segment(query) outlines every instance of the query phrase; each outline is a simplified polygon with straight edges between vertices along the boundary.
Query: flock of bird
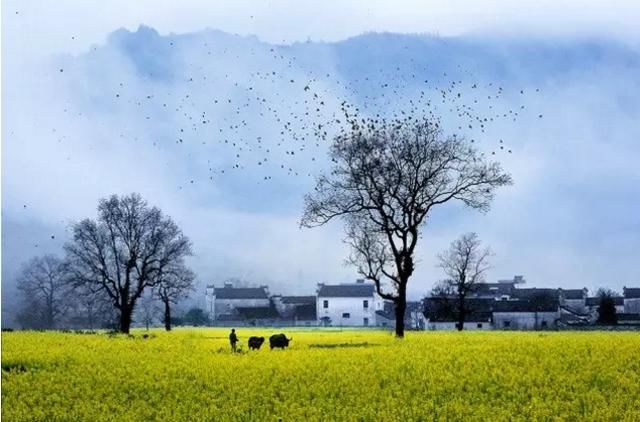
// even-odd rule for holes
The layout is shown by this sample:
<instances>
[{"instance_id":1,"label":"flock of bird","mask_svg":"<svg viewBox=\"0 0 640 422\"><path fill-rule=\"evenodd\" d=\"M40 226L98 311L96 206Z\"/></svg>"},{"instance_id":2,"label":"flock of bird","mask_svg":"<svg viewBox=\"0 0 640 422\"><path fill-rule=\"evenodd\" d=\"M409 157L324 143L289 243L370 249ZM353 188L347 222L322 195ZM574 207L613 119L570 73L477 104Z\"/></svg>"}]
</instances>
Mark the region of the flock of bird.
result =
<instances>
[{"instance_id":1,"label":"flock of bird","mask_svg":"<svg viewBox=\"0 0 640 422\"><path fill-rule=\"evenodd\" d=\"M428 66L419 67L412 61L391 66L385 63L367 63L353 79L325 66L313 67L306 56L302 63L297 60L294 47L262 45L247 47L248 51L216 46L215 42L203 41L199 48L189 53L195 63L178 63L175 68L159 70L170 74L169 81L158 78L152 66L137 73L131 79L111 85L105 84L102 101L112 100L114 109L121 109L127 117L137 119L140 126L148 129L148 133L126 133L127 123L121 126L120 138L137 141L144 140L161 149L170 144L189 145L188 157L211 155L208 161L208 179L214 180L235 170L258 170L262 181L272 180L276 169L293 176L312 176L314 169L321 168L328 143L339 131L348 130L347 118L354 115L391 119L413 116L443 120L446 131L469 137L474 142L485 134L489 126L499 121L516 121L525 111L524 90L520 90L521 104L516 110L505 106L505 90L500 84L473 82L473 72L460 68L435 76ZM166 45L162 52L169 55L180 55L183 39L161 38ZM510 154L512 150L503 139L496 139L491 154L502 151ZM156 57L158 61L172 62L172 57ZM198 177L193 177L187 183L198 183Z\"/></svg>"},{"instance_id":2,"label":"flock of bird","mask_svg":"<svg viewBox=\"0 0 640 422\"><path fill-rule=\"evenodd\" d=\"M246 182L263 183L285 176L310 176L327 167L327 148L336 135L349 130L350 121L361 116L368 119L402 119L408 116L441 120L446 133L468 137L473 143L482 140L488 154L512 153L513 147L503 139L491 139L490 128L501 122L514 122L527 113L524 90L515 91L474 76L474 72L459 65L453 70L437 72L413 58L392 65L384 61L363 63L354 76L340 70L340 64L312 60L313 54L304 54L300 60L296 54L305 48L305 44L275 46L258 42L230 47L205 38L194 48L195 37L158 37L163 47L150 58L130 57L135 69L118 80L105 76L99 87L91 87L84 101L67 100L62 111L69 118L84 118L97 128L117 127L119 138L126 142L145 142L147 147L168 151L165 166L184 165L175 162L181 154L187 163L202 162L202 167L177 184L177 190L205 181L223 183L226 177L238 177ZM53 70L62 78L75 78L78 71L73 61ZM119 47L108 44L94 49L76 60L102 60L101 50ZM100 104L100 113L83 108L88 104ZM60 143L70 134L57 134ZM123 122L114 126L114 115Z\"/></svg>"}]
</instances>

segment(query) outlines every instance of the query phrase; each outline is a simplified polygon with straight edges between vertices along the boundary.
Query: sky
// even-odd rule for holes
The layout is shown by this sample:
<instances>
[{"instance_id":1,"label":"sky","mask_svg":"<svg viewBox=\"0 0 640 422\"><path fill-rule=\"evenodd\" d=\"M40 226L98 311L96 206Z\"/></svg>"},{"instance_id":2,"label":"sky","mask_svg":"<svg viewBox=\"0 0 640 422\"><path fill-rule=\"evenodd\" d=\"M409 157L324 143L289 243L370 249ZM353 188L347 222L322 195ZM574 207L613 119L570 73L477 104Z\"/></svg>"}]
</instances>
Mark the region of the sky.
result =
<instances>
[{"instance_id":1,"label":"sky","mask_svg":"<svg viewBox=\"0 0 640 422\"><path fill-rule=\"evenodd\" d=\"M636 2L565 1L329 2L305 4L291 1L235 2L188 1L88 2L6 1L2 3L2 289L3 317L11 308L15 278L21 264L36 254L61 252L72 222L95 215L97 200L108 195L138 192L173 217L193 241L195 255L190 261L202 286L236 276L256 284L269 284L273 293L312 294L318 282L349 282L358 276L343 261L347 254L340 223L310 230L298 227L304 193L312 189L314 176L327 167L326 143L313 141L309 126L329 119L342 101L386 111L408 107L424 89L449 132L477 139L479 148L500 162L514 176L514 185L499 191L490 213L480 214L455 204L436 211L425 228L418 252L418 269L408 292L414 300L422 296L441 276L434 257L461 233L474 230L495 253L490 280L523 274L530 286L587 288L639 285L637 263L640 258L640 171L635 159L640 151L640 63L640 5ZM456 100L435 101L452 80L460 82L455 89L479 112L510 115L487 125L485 133L460 121L452 111ZM320 94L324 106L301 118L312 100L311 93ZM499 149L501 139L513 153ZM515 122L508 112L520 111ZM281 134L288 118L294 122ZM312 80L311 92L301 89ZM380 88L384 82L400 88Z\"/></svg>"}]
</instances>

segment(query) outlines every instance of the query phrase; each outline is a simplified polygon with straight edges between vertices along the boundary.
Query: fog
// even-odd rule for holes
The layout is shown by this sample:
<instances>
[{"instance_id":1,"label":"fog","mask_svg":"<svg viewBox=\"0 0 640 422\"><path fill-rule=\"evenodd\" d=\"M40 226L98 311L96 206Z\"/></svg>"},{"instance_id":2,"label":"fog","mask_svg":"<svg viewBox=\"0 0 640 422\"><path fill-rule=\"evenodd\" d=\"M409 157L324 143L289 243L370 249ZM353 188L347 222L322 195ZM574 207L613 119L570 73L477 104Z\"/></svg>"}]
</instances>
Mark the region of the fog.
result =
<instances>
[{"instance_id":1,"label":"fog","mask_svg":"<svg viewBox=\"0 0 640 422\"><path fill-rule=\"evenodd\" d=\"M201 286L234 276L258 284L269 284L272 293L313 294L317 282L346 282L357 277L353 269L342 264L347 252L339 223L311 230L298 228L304 193L312 189L315 175L327 167L326 150L342 100L358 106L365 113L390 113L411 108L423 90L425 100L416 108L442 117L445 132L475 139L480 149L501 162L514 178L514 185L499 191L490 213L480 214L455 204L436 211L430 218L419 247L417 270L408 290L411 298L421 298L442 275L435 266L435 254L461 233L474 230L495 253L489 279L524 275L529 285L568 288L608 286L618 290L638 283L635 266L640 248L640 169L637 165L640 109L640 51L631 43L611 37L560 37L554 41L526 34L493 36L473 34L454 36L370 33L339 41L272 44L269 37L235 35L212 29L164 35L151 27L117 29L96 44L63 54L42 46L42 55L19 54L21 41L8 41L3 27L2 100L2 317L11 318L15 277L21 264L33 256L48 252L61 254L71 222L94 215L98 199L107 195L137 192L172 216L193 241L195 254L190 260ZM509 115L487 124L484 132L470 128L454 111L456 104L472 105L478 114ZM462 96L440 102L440 91L461 80L456 89ZM325 124L327 140L318 139L311 126ZM3 22L25 16L3 14ZM515 122L508 111L519 111Z\"/></svg>"}]
</instances>

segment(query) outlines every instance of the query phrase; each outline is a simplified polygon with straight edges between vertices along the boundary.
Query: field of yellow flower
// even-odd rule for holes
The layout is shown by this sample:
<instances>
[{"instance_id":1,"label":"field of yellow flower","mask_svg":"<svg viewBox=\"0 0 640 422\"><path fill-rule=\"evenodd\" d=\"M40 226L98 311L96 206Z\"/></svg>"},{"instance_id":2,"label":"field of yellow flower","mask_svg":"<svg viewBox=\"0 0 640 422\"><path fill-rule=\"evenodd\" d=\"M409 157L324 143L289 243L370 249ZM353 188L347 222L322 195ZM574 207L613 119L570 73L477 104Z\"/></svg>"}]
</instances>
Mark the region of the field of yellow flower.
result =
<instances>
[{"instance_id":1,"label":"field of yellow flower","mask_svg":"<svg viewBox=\"0 0 640 422\"><path fill-rule=\"evenodd\" d=\"M178 329L170 333L135 331L133 337L90 334L31 332L2 333L2 419L8 421L144 421L148 420L223 421L327 421L500 420L640 421L640 333L538 333L408 332L406 340L397 340L387 331L283 330L293 338L290 349L269 351L268 340L260 351L246 352L246 338L254 334L266 336L281 330L265 329L239 330L242 352L230 354L226 329Z\"/></svg>"}]
</instances>

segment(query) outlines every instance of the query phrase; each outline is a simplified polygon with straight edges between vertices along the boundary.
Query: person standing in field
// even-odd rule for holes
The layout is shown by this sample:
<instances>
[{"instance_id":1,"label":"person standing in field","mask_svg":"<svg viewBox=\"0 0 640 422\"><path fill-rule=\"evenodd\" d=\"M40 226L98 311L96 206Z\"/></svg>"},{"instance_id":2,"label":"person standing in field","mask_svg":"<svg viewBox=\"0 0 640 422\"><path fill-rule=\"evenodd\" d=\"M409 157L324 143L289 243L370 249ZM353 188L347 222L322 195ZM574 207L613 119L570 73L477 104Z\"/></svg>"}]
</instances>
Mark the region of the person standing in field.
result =
<instances>
[{"instance_id":1,"label":"person standing in field","mask_svg":"<svg viewBox=\"0 0 640 422\"><path fill-rule=\"evenodd\" d=\"M236 346L238 339L234 329L232 329L230 334L229 335L229 339L232 351L232 352L236 352Z\"/></svg>"}]
</instances>

